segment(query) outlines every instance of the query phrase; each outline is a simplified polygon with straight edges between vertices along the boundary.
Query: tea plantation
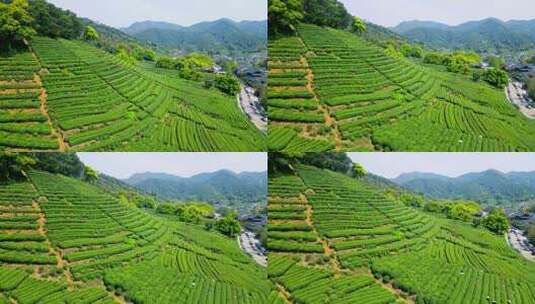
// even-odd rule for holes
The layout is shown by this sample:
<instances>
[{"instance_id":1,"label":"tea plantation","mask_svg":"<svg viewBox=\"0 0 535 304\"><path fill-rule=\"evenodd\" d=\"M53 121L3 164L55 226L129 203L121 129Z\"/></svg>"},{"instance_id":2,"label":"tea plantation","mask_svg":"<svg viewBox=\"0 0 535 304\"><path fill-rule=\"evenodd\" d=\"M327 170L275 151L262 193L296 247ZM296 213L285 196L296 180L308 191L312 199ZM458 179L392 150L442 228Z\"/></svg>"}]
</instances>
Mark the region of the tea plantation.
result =
<instances>
[{"instance_id":1,"label":"tea plantation","mask_svg":"<svg viewBox=\"0 0 535 304\"><path fill-rule=\"evenodd\" d=\"M348 32L301 23L295 36L272 39L269 43L270 52L268 101L270 122L269 149L275 151L283 150L291 152L338 150L345 151L375 150L390 151L535 151L535 122L523 116L507 99L504 92L481 82L473 82L468 76L438 71L407 59L390 55L382 48L367 40Z\"/></svg>"},{"instance_id":2,"label":"tea plantation","mask_svg":"<svg viewBox=\"0 0 535 304\"><path fill-rule=\"evenodd\" d=\"M268 246L270 250L268 274L279 290L279 295L292 303L535 303L535 264L521 258L507 243L504 237L462 222L447 219L392 201L384 195L384 190L372 184L331 171L308 166L298 165L294 175L269 176L269 203Z\"/></svg>"},{"instance_id":3,"label":"tea plantation","mask_svg":"<svg viewBox=\"0 0 535 304\"><path fill-rule=\"evenodd\" d=\"M236 99L223 94L215 89L204 88L202 83L182 79L166 70L157 69L153 64L139 64L133 65L123 62L119 58L81 41L44 38L32 39L29 51L8 56L0 56L0 150L21 150L44 151L48 150L77 151L265 151L265 137L239 109Z\"/></svg>"},{"instance_id":4,"label":"tea plantation","mask_svg":"<svg viewBox=\"0 0 535 304\"><path fill-rule=\"evenodd\" d=\"M0 186L0 303L193 303L268 303L273 297L270 293L272 287L266 278L265 271L240 250L236 241L199 227L156 217L137 209L124 205L98 188L74 179L42 172L35 171L30 173L27 181Z\"/></svg>"}]
</instances>

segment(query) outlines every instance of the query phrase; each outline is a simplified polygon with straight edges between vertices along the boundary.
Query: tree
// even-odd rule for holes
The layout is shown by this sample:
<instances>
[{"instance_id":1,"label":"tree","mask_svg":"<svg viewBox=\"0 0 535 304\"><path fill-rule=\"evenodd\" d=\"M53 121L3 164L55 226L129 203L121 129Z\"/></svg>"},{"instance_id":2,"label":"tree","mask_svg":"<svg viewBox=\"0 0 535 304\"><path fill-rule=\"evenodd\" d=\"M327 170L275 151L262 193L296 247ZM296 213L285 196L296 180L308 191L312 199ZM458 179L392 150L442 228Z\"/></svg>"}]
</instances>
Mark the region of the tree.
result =
<instances>
[{"instance_id":1,"label":"tree","mask_svg":"<svg viewBox=\"0 0 535 304\"><path fill-rule=\"evenodd\" d=\"M345 7L341 2L334 0L303 0L303 18L304 22L324 26L341 29L347 29L351 27L353 22L353 18L347 11Z\"/></svg>"},{"instance_id":2,"label":"tree","mask_svg":"<svg viewBox=\"0 0 535 304\"><path fill-rule=\"evenodd\" d=\"M505 61L500 57L496 56L489 56L487 59L490 66L497 69L503 69L501 68L505 65Z\"/></svg>"},{"instance_id":3,"label":"tree","mask_svg":"<svg viewBox=\"0 0 535 304\"><path fill-rule=\"evenodd\" d=\"M87 183L92 183L98 180L98 172L97 172L92 168L88 166L85 166L84 169L84 181L89 182Z\"/></svg>"},{"instance_id":4,"label":"tree","mask_svg":"<svg viewBox=\"0 0 535 304\"><path fill-rule=\"evenodd\" d=\"M353 172L353 176L358 178L362 178L363 177L367 174L367 171L361 164L357 163L353 163L352 166Z\"/></svg>"},{"instance_id":5,"label":"tree","mask_svg":"<svg viewBox=\"0 0 535 304\"><path fill-rule=\"evenodd\" d=\"M487 216L482 219L481 224L491 231L497 234L502 234L508 231L510 226L509 221L503 209L494 208Z\"/></svg>"},{"instance_id":6,"label":"tree","mask_svg":"<svg viewBox=\"0 0 535 304\"><path fill-rule=\"evenodd\" d=\"M232 95L233 96L239 93L240 91L240 84L239 80L235 77L231 75L219 75L221 76L217 76L214 80L214 86L220 90L222 92L228 95Z\"/></svg>"},{"instance_id":7,"label":"tree","mask_svg":"<svg viewBox=\"0 0 535 304\"><path fill-rule=\"evenodd\" d=\"M24 178L23 171L27 170L36 164L36 160L29 155L19 153L5 152L0 155L0 182L4 183L11 181L16 181L20 180Z\"/></svg>"},{"instance_id":8,"label":"tree","mask_svg":"<svg viewBox=\"0 0 535 304\"><path fill-rule=\"evenodd\" d=\"M506 72L500 69L492 68L490 68L486 70L482 76L483 80L484 80L491 85L497 88L502 89L507 85L508 81L508 76Z\"/></svg>"},{"instance_id":9,"label":"tree","mask_svg":"<svg viewBox=\"0 0 535 304\"><path fill-rule=\"evenodd\" d=\"M218 220L215 224L215 228L221 233L230 237L233 237L238 234L241 230L241 226L239 222L235 217L235 213L231 213L229 214L223 218Z\"/></svg>"},{"instance_id":10,"label":"tree","mask_svg":"<svg viewBox=\"0 0 535 304\"><path fill-rule=\"evenodd\" d=\"M90 41L94 41L99 39L99 35L98 32L91 26L89 25L85 28L83 36L85 40Z\"/></svg>"},{"instance_id":11,"label":"tree","mask_svg":"<svg viewBox=\"0 0 535 304\"><path fill-rule=\"evenodd\" d=\"M352 30L355 32L360 34L365 32L367 28L365 22L360 18L356 16L354 16L353 19Z\"/></svg>"},{"instance_id":12,"label":"tree","mask_svg":"<svg viewBox=\"0 0 535 304\"><path fill-rule=\"evenodd\" d=\"M28 10L29 5L27 0L14 0L9 4L0 2L0 40L7 42L9 45L6 44L7 47L19 45L25 40L31 39L30 38L37 33L31 26L33 19Z\"/></svg>"},{"instance_id":13,"label":"tree","mask_svg":"<svg viewBox=\"0 0 535 304\"><path fill-rule=\"evenodd\" d=\"M275 35L281 33L287 33L295 31L295 27L303 18L302 10L303 6L302 0L268 0L268 18L269 28L270 34Z\"/></svg>"}]
</instances>

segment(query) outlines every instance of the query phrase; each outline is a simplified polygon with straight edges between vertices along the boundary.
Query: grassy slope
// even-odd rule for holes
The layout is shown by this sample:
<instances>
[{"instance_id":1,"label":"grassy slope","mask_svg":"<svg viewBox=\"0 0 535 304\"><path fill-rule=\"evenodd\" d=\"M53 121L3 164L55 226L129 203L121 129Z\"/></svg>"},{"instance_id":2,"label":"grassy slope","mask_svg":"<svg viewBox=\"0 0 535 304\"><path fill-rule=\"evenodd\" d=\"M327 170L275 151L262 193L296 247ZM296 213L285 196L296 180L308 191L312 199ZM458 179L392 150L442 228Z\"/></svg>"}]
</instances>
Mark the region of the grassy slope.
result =
<instances>
[{"instance_id":1,"label":"grassy slope","mask_svg":"<svg viewBox=\"0 0 535 304\"><path fill-rule=\"evenodd\" d=\"M357 293L374 294L369 303L389 303L394 300L390 293L399 294L404 301L423 303L509 303L535 303L535 265L524 260L507 245L505 238L467 224L438 217L388 200L374 185L336 173L311 167L300 166L297 170L297 175L278 176L270 179L268 245L271 250L268 274L273 281L279 284L279 288L289 293L287 297L298 303L314 303L315 299L324 299L332 303L346 303ZM340 280L363 280L367 277L376 279L361 284L365 287L351 289L340 295ZM296 281L294 277L295 273L316 279Z\"/></svg>"},{"instance_id":2,"label":"grassy slope","mask_svg":"<svg viewBox=\"0 0 535 304\"><path fill-rule=\"evenodd\" d=\"M239 109L235 98L229 97L214 89L205 89L200 82L188 81L177 77L170 71L164 71L145 65L129 66L117 58L81 41L54 40L46 38L35 38L31 45L35 57L30 53L0 58L1 63L11 64L0 70L0 80L10 81L5 84L0 83L0 98L7 102L0 102L0 131L6 134L0 144L6 149L62 150L109 151L257 151L265 149L265 138ZM40 109L39 94L46 97L46 106ZM25 100L24 107L13 105L17 98ZM34 93L37 97L25 96L24 92ZM47 122L45 111L50 115L51 124Z\"/></svg>"},{"instance_id":3,"label":"grassy slope","mask_svg":"<svg viewBox=\"0 0 535 304\"><path fill-rule=\"evenodd\" d=\"M74 303L113 303L124 298L132 300L137 303L155 301L162 303L261 303L267 300L270 286L265 277L265 272L238 248L237 242L199 227L165 220L123 205L97 188L73 179L41 172L31 172L29 182L0 186L0 293L0 298L13 298L19 303L62 303L69 300ZM80 302L73 300L78 297L85 300Z\"/></svg>"},{"instance_id":4,"label":"grassy slope","mask_svg":"<svg viewBox=\"0 0 535 304\"><path fill-rule=\"evenodd\" d=\"M297 36L270 40L270 82L269 87L270 123L269 149L295 151L292 141L322 140L325 144L312 147L318 151L330 149L351 150L441 151L535 151L535 139L532 135L535 130L535 123L524 117L507 100L503 91L494 89L483 83L475 83L464 75L440 72L405 59L392 57L373 43L347 32L304 24L299 27Z\"/></svg>"}]
</instances>

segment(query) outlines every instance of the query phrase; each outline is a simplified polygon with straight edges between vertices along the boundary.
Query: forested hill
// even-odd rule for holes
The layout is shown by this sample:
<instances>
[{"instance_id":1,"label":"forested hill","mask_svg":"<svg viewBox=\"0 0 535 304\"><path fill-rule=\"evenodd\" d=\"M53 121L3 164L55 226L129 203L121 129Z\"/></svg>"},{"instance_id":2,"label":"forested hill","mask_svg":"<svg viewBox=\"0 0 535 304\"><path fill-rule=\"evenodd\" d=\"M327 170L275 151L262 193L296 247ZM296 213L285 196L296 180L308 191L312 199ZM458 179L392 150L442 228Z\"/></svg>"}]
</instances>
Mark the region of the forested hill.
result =
<instances>
[{"instance_id":1,"label":"forested hill","mask_svg":"<svg viewBox=\"0 0 535 304\"><path fill-rule=\"evenodd\" d=\"M535 172L518 172L504 173L494 170L488 170L483 172L465 174L461 176L453 178L434 174L424 173L409 173L403 174L392 180L403 187L410 190L421 193L429 197L437 198L466 199L478 201L484 204L491 205L501 204L507 205L535 198Z\"/></svg>"},{"instance_id":2,"label":"forested hill","mask_svg":"<svg viewBox=\"0 0 535 304\"><path fill-rule=\"evenodd\" d=\"M229 19L220 19L215 21L198 23L188 27L163 22L149 21L134 23L130 27L121 29L126 33L135 37L142 41L153 43L163 47L178 49L185 51L200 51L214 53L221 52L222 50L239 51L255 51L261 49L265 49L267 42L267 21L248 21L236 22Z\"/></svg>"},{"instance_id":3,"label":"forested hill","mask_svg":"<svg viewBox=\"0 0 535 304\"><path fill-rule=\"evenodd\" d=\"M505 22L495 18L489 18L479 21L471 21L455 26L449 26L441 23L422 21L412 21L404 22L390 29L406 37L411 41L423 43L429 47L440 49L470 49L476 51L488 53L488 52L515 51L529 49L535 47L535 20L518 20Z\"/></svg>"},{"instance_id":4,"label":"forested hill","mask_svg":"<svg viewBox=\"0 0 535 304\"><path fill-rule=\"evenodd\" d=\"M307 165L295 164L292 170L269 176L268 215L268 243L269 255L268 276L282 291L281 296L299 303L372 303L376 304L397 303L535 303L535 287L534 265L520 257L507 243L503 235L508 229L506 216L494 210L489 216L480 219L481 226L474 227L471 215L465 220L447 219L442 214L424 211L432 208L412 206L362 178L353 178L340 173ZM489 228L500 222L499 229L492 232Z\"/></svg>"},{"instance_id":5,"label":"forested hill","mask_svg":"<svg viewBox=\"0 0 535 304\"><path fill-rule=\"evenodd\" d=\"M256 203L264 204L266 199L267 191L267 172L244 172L239 174L226 170L221 170L216 172L199 174L188 178L180 177L172 175L159 173L148 173L136 174L125 180L125 182L145 192L153 194L162 199L169 200L197 200L215 203L220 203L224 206L242 210L247 210L255 206Z\"/></svg>"}]
</instances>

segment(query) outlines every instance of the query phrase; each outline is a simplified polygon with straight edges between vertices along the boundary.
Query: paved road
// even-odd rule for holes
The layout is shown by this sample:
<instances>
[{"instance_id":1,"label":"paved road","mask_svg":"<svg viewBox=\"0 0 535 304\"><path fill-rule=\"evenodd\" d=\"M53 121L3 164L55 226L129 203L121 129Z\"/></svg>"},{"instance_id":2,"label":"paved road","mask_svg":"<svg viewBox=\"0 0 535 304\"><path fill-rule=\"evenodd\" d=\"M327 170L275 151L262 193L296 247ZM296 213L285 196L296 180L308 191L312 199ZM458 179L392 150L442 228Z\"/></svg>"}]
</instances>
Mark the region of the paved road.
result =
<instances>
[{"instance_id":1,"label":"paved road","mask_svg":"<svg viewBox=\"0 0 535 304\"><path fill-rule=\"evenodd\" d=\"M242 110L249 118L254 125L263 132L267 132L267 116L261 105L259 100L255 93L254 89L248 86L241 85L241 90L238 97L238 102Z\"/></svg>"},{"instance_id":2,"label":"paved road","mask_svg":"<svg viewBox=\"0 0 535 304\"><path fill-rule=\"evenodd\" d=\"M247 253L260 265L267 268L267 258L259 241L255 237L254 233L247 231L242 231L239 237L239 242L240 248Z\"/></svg>"},{"instance_id":3,"label":"paved road","mask_svg":"<svg viewBox=\"0 0 535 304\"><path fill-rule=\"evenodd\" d=\"M506 90L506 94L510 102L518 106L521 112L527 117L531 119L535 119L535 104L529 97L527 93L523 88L520 82L513 81L508 84L505 90Z\"/></svg>"},{"instance_id":4,"label":"paved road","mask_svg":"<svg viewBox=\"0 0 535 304\"><path fill-rule=\"evenodd\" d=\"M513 228L509 231L508 236L508 241L511 246L516 250L524 257L529 260L533 262L535 262L535 256L531 251L528 246L527 239L523 234L523 232L517 229Z\"/></svg>"}]
</instances>

